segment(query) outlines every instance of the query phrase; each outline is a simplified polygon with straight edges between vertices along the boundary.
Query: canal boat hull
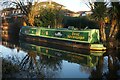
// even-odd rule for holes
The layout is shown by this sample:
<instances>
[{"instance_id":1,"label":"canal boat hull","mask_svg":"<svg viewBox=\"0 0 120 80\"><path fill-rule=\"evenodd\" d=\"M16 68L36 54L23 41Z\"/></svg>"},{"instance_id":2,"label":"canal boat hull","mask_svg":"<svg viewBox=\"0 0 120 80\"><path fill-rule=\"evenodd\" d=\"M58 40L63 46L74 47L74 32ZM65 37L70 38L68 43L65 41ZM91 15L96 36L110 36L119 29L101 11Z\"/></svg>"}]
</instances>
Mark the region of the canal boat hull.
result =
<instances>
[{"instance_id":1,"label":"canal boat hull","mask_svg":"<svg viewBox=\"0 0 120 80\"><path fill-rule=\"evenodd\" d=\"M40 41L44 42L51 43L59 45L72 47L76 48L87 49L95 51L95 50L99 51L103 51L107 49L102 45L104 44L97 44L100 42L99 35L99 31L97 29L89 30L83 30L83 33L82 31L66 30L57 29L55 30L56 29L36 28L23 27L20 31L20 35L19 33L21 39L23 39L27 41L33 41L37 42L35 41L40 42ZM63 32L65 33L67 34L63 34Z\"/></svg>"}]
</instances>

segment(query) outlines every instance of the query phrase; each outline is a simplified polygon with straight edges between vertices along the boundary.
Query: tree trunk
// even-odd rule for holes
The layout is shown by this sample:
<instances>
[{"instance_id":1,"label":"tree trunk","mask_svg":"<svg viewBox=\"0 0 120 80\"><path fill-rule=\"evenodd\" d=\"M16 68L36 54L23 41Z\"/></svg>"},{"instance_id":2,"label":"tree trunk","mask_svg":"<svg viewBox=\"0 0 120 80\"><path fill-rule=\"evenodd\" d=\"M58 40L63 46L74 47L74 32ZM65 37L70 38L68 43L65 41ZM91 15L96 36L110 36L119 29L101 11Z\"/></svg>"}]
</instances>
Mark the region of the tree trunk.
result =
<instances>
[{"instance_id":1,"label":"tree trunk","mask_svg":"<svg viewBox=\"0 0 120 80\"><path fill-rule=\"evenodd\" d=\"M116 20L112 20L111 27L109 35L109 39L111 39L112 35L114 32L116 25Z\"/></svg>"},{"instance_id":2,"label":"tree trunk","mask_svg":"<svg viewBox=\"0 0 120 80\"><path fill-rule=\"evenodd\" d=\"M100 23L100 30L101 38L102 42L106 42L106 38L105 29L105 24L102 20Z\"/></svg>"},{"instance_id":3,"label":"tree trunk","mask_svg":"<svg viewBox=\"0 0 120 80\"><path fill-rule=\"evenodd\" d=\"M108 47L111 48L116 48L117 46L116 33L117 35L118 29L117 20L112 20L111 28L110 31L109 36Z\"/></svg>"}]
</instances>

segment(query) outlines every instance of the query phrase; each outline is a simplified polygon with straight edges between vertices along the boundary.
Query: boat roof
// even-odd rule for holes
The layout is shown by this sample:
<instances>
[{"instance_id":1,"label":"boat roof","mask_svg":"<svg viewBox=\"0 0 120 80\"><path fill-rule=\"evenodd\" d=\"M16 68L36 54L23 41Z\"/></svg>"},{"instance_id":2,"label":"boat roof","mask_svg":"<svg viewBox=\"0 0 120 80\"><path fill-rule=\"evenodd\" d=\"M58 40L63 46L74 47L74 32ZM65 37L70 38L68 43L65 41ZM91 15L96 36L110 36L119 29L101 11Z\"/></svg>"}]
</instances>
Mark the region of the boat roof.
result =
<instances>
[{"instance_id":1,"label":"boat roof","mask_svg":"<svg viewBox=\"0 0 120 80\"><path fill-rule=\"evenodd\" d=\"M49 29L56 30L65 30L74 31L72 30L77 31L82 31L80 30L84 31L88 31L95 30L100 30L98 29L81 29L79 30L75 29L63 28L51 28L39 27L34 27L26 26L21 27L24 28L26 27L27 28L37 29L36 28L48 29L51 30Z\"/></svg>"}]
</instances>

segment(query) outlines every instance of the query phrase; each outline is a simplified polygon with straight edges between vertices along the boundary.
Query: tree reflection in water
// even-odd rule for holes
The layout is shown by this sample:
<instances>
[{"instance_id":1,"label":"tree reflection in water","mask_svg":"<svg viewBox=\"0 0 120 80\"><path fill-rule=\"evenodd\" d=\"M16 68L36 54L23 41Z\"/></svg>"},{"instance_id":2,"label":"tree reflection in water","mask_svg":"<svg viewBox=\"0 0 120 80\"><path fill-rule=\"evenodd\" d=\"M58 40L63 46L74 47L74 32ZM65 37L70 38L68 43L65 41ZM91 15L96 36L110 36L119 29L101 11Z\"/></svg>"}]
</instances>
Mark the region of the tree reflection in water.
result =
<instances>
[{"instance_id":1,"label":"tree reflection in water","mask_svg":"<svg viewBox=\"0 0 120 80\"><path fill-rule=\"evenodd\" d=\"M20 64L19 64L21 68L21 70L27 70L29 72L30 76L28 77L34 78L32 77L43 78L54 78L55 76L56 74L57 76L57 70L58 72L60 68L61 70L61 63L62 63L61 59L55 57L43 55L44 54L40 54L34 51L29 51L27 55L23 58ZM38 55L40 56L37 56Z\"/></svg>"},{"instance_id":2,"label":"tree reflection in water","mask_svg":"<svg viewBox=\"0 0 120 80\"><path fill-rule=\"evenodd\" d=\"M120 56L119 58L120 55L118 51L110 50L108 50L107 52L108 56L107 54L106 57L106 59L104 59L105 56L102 56L99 60L98 65L97 63L96 69L92 70L91 73L90 79L99 78L107 80L108 78L108 80L112 78L117 79L115 80L119 80L120 76ZM107 68L105 67L103 66L107 66ZM109 70L106 70L107 69Z\"/></svg>"},{"instance_id":3,"label":"tree reflection in water","mask_svg":"<svg viewBox=\"0 0 120 80\"><path fill-rule=\"evenodd\" d=\"M109 52L107 52L111 55L108 55L108 71L105 75L106 78L109 79L114 78L118 78L119 80L120 76L120 58L118 57L119 55L120 54L115 54L119 52L109 50ZM118 71L119 71L119 72L118 73Z\"/></svg>"}]
</instances>

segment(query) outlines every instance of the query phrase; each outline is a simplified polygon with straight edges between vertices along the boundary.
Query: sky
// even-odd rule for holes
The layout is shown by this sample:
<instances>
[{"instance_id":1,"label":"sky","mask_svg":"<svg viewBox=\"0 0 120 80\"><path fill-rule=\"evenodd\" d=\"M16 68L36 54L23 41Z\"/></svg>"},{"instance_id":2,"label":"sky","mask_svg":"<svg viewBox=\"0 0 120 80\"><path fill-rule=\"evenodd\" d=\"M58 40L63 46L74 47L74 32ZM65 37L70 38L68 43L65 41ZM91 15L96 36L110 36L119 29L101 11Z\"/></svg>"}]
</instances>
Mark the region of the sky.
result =
<instances>
[{"instance_id":1,"label":"sky","mask_svg":"<svg viewBox=\"0 0 120 80\"><path fill-rule=\"evenodd\" d=\"M70 10L75 12L82 11L89 11L90 9L87 5L86 6L87 2L84 2L79 0L52 0L54 1L62 4L66 6L66 8ZM85 3L86 3L86 4L85 5Z\"/></svg>"},{"instance_id":2,"label":"sky","mask_svg":"<svg viewBox=\"0 0 120 80\"><path fill-rule=\"evenodd\" d=\"M90 11L90 8L84 3L88 3L84 1L87 1L85 0L51 0L53 1L61 4L65 6L66 6L66 8L70 10L75 12L82 11ZM0 9L2 9L2 5L0 4ZM0 3L3 1L6 1L4 0L0 0ZM46 0L38 0L41 1L48 1ZM34 1L36 0L32 0L30 1ZM9 1L10 1L11 0L9 0ZM14 1L15 0L13 0L13 1Z\"/></svg>"}]
</instances>

